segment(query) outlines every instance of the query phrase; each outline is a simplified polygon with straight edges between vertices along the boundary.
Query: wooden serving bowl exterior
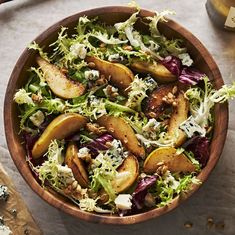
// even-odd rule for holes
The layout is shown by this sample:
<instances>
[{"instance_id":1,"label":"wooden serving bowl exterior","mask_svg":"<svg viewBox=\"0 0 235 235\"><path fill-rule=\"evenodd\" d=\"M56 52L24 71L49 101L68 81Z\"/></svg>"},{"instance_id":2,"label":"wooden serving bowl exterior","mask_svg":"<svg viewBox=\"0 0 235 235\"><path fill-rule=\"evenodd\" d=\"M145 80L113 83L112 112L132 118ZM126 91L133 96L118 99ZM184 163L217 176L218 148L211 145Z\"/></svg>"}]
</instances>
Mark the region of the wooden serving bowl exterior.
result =
<instances>
[{"instance_id":1,"label":"wooden serving bowl exterior","mask_svg":"<svg viewBox=\"0 0 235 235\"><path fill-rule=\"evenodd\" d=\"M19 121L17 107L13 100L16 90L26 83L27 79L27 71L30 67L35 65L35 60L36 52L34 51L25 49L15 66L10 78L6 92L4 107L4 117L5 131L7 142L12 159L25 180L34 191L43 199L53 206L69 214L84 220L98 223L115 224L132 224L141 222L159 216L168 212L175 208L192 195L200 186L195 184L190 191L174 199L170 205L161 208L157 208L138 214L122 217L115 215L105 215L85 212L80 210L76 205L60 195L54 192L50 192L42 188L33 175L25 159L26 153L22 140L19 134ZM219 70L215 62L207 50L198 39L187 30L170 19L167 23L160 23L160 30L167 38L180 38L184 40L184 43L195 62L195 66L207 74L212 82L215 88L218 89L224 84ZM92 17L99 16L99 19L109 24L126 20L131 14L135 12L135 9L127 7L114 6L94 9L76 14L62 20L50 27L35 39L36 42L47 50L49 44L56 40L61 26L68 27L70 32L76 25L79 17L84 16ZM215 110L215 122L213 138L210 149L210 157L206 166L197 177L203 182L205 181L216 164L221 154L224 144L226 138L228 121L228 108L227 103L216 105ZM145 10L140 10L140 17L153 16L155 13ZM146 26L141 22L137 22L137 28L146 32Z\"/></svg>"}]
</instances>

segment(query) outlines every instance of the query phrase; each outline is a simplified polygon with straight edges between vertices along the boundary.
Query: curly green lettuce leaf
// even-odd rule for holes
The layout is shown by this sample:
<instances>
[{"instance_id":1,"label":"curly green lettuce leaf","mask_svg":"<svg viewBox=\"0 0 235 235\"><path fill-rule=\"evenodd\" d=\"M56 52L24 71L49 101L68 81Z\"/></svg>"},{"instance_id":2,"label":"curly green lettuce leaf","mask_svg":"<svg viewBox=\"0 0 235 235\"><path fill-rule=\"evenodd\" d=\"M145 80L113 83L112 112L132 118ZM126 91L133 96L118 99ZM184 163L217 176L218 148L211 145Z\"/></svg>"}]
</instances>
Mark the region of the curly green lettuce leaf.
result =
<instances>
[{"instance_id":1,"label":"curly green lettuce leaf","mask_svg":"<svg viewBox=\"0 0 235 235\"><path fill-rule=\"evenodd\" d=\"M141 104L144 98L147 97L147 91L152 91L155 87L156 89L157 84L152 78L148 77L144 79L139 78L137 74L134 79L129 88L130 88L130 92L128 94L128 99L126 105L127 106L138 111L141 111Z\"/></svg>"},{"instance_id":2,"label":"curly green lettuce leaf","mask_svg":"<svg viewBox=\"0 0 235 235\"><path fill-rule=\"evenodd\" d=\"M209 98L212 102L217 103L223 103L230 99L234 99L235 95L235 83L234 81L232 85L223 85L220 89L216 91L217 90L212 91L212 93L210 97Z\"/></svg>"},{"instance_id":3,"label":"curly green lettuce leaf","mask_svg":"<svg viewBox=\"0 0 235 235\"><path fill-rule=\"evenodd\" d=\"M52 187L58 190L60 190L65 189L63 188L67 186L67 179L74 179L73 174L71 169L66 166L61 165L64 161L64 157L63 153L64 147L64 143L60 141L55 140L49 145L48 152L44 155L47 156L48 160L44 161L41 166L37 166L35 169L38 174L43 186L45 186L45 183L49 183Z\"/></svg>"},{"instance_id":4,"label":"curly green lettuce leaf","mask_svg":"<svg viewBox=\"0 0 235 235\"><path fill-rule=\"evenodd\" d=\"M170 15L174 15L175 13L175 12L168 10L164 10L166 11L158 12L156 11L154 16L152 17L146 17L146 19L148 19L150 21L149 26L151 34L151 36L156 37L160 35L159 28L158 30L158 25L159 21L166 22L167 22L167 18L166 20L165 16Z\"/></svg>"},{"instance_id":5,"label":"curly green lettuce leaf","mask_svg":"<svg viewBox=\"0 0 235 235\"><path fill-rule=\"evenodd\" d=\"M104 209L98 206L97 207L97 203L98 197L97 199L93 199L88 197L84 198L79 200L79 206L81 210L91 212L96 211L94 212L101 213L111 213L114 211L110 210Z\"/></svg>"},{"instance_id":6,"label":"curly green lettuce leaf","mask_svg":"<svg viewBox=\"0 0 235 235\"><path fill-rule=\"evenodd\" d=\"M160 200L160 203L156 206L161 207L167 205L177 196L191 189L189 188L194 184L200 184L200 181L194 176L192 174L183 176L177 176L170 173L170 171L168 171L156 181L156 189L155 187L156 193L155 192L156 197Z\"/></svg>"},{"instance_id":7,"label":"curly green lettuce leaf","mask_svg":"<svg viewBox=\"0 0 235 235\"><path fill-rule=\"evenodd\" d=\"M15 92L14 98L13 98L16 103L20 105L25 104L30 105L28 106L33 106L35 105L31 97L32 92L31 94L31 92L27 92L24 88L19 89L16 93Z\"/></svg>"},{"instance_id":8,"label":"curly green lettuce leaf","mask_svg":"<svg viewBox=\"0 0 235 235\"><path fill-rule=\"evenodd\" d=\"M113 201L116 197L116 193L112 186L112 184L111 182L115 179L117 172L114 166L110 157L101 153L96 157L96 158L93 164L93 175L90 177L92 178L91 185L91 189L95 191L96 193L100 188L104 188L104 189L109 196L109 201Z\"/></svg>"},{"instance_id":9,"label":"curly green lettuce leaf","mask_svg":"<svg viewBox=\"0 0 235 235\"><path fill-rule=\"evenodd\" d=\"M109 114L116 116L121 116L125 113L134 114L136 113L136 111L126 106L112 102L108 100L106 100L105 103L105 107Z\"/></svg>"},{"instance_id":10,"label":"curly green lettuce leaf","mask_svg":"<svg viewBox=\"0 0 235 235\"><path fill-rule=\"evenodd\" d=\"M28 49L32 49L38 51L39 55L44 59L49 62L50 62L50 59L48 58L48 54L42 51L44 50L34 41L28 46Z\"/></svg>"},{"instance_id":11,"label":"curly green lettuce leaf","mask_svg":"<svg viewBox=\"0 0 235 235\"><path fill-rule=\"evenodd\" d=\"M93 32L89 35L98 39L102 42L106 44L114 45L115 44L123 44L129 42L126 40L120 40L119 38L115 38L112 34L110 37L107 33L103 33L99 31L95 31Z\"/></svg>"},{"instance_id":12,"label":"curly green lettuce leaf","mask_svg":"<svg viewBox=\"0 0 235 235\"><path fill-rule=\"evenodd\" d=\"M206 128L208 127L210 122L212 122L212 113L211 111L215 104L216 103L222 103L226 101L235 97L235 82L231 85L225 85L218 90L213 89L212 85L208 77L203 77L204 85L204 90L199 87L194 87L187 90L185 94L188 99L189 99L190 103L190 108L191 116L185 121L180 125L180 128L185 131L188 137L192 137L195 132L199 133L201 136L205 136L206 132Z\"/></svg>"},{"instance_id":13,"label":"curly green lettuce leaf","mask_svg":"<svg viewBox=\"0 0 235 235\"><path fill-rule=\"evenodd\" d=\"M129 19L128 19L124 22L120 22L115 24L114 26L119 33L124 33L132 46L135 48L139 47L140 46L138 40L135 39L133 33L134 28L133 26L136 22L138 18L137 16L139 12L139 10L131 15Z\"/></svg>"}]
</instances>

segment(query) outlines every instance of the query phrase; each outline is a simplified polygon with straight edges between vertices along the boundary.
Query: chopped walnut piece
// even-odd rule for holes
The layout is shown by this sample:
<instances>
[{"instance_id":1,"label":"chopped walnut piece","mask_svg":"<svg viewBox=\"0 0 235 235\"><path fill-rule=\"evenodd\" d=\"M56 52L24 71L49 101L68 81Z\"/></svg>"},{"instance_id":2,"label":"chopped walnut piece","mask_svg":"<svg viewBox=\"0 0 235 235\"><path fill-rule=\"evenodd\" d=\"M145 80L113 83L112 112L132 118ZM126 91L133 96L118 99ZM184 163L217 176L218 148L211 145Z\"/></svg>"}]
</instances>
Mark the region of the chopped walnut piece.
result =
<instances>
[{"instance_id":1,"label":"chopped walnut piece","mask_svg":"<svg viewBox=\"0 0 235 235\"><path fill-rule=\"evenodd\" d=\"M163 97L162 100L163 101L167 104L169 104L173 106L174 107L178 106L177 105L177 99L176 95L178 91L178 88L179 87L175 86L173 87L171 92L167 92L169 93Z\"/></svg>"},{"instance_id":2,"label":"chopped walnut piece","mask_svg":"<svg viewBox=\"0 0 235 235\"><path fill-rule=\"evenodd\" d=\"M157 167L156 174L159 175L164 175L168 169L168 168L165 164L164 162L159 162L158 165L158 169Z\"/></svg>"},{"instance_id":3,"label":"chopped walnut piece","mask_svg":"<svg viewBox=\"0 0 235 235\"><path fill-rule=\"evenodd\" d=\"M108 131L106 130L105 127L98 126L100 125L96 123L87 123L86 125L86 129L90 132L97 135L100 135L106 132Z\"/></svg>"},{"instance_id":4,"label":"chopped walnut piece","mask_svg":"<svg viewBox=\"0 0 235 235\"><path fill-rule=\"evenodd\" d=\"M125 50L132 51L133 49L133 47L129 45L124 45L123 48Z\"/></svg>"},{"instance_id":5,"label":"chopped walnut piece","mask_svg":"<svg viewBox=\"0 0 235 235\"><path fill-rule=\"evenodd\" d=\"M108 79L106 79L104 75L100 75L100 78L97 79L95 83L96 86L100 86L104 85L108 83Z\"/></svg>"},{"instance_id":6,"label":"chopped walnut piece","mask_svg":"<svg viewBox=\"0 0 235 235\"><path fill-rule=\"evenodd\" d=\"M36 103L41 103L43 99L43 97L39 94L32 94L32 96L31 96L33 101Z\"/></svg>"},{"instance_id":7,"label":"chopped walnut piece","mask_svg":"<svg viewBox=\"0 0 235 235\"><path fill-rule=\"evenodd\" d=\"M118 89L110 85L108 85L104 90L105 95L109 98L111 99L109 100L115 100L115 98L119 95L118 93Z\"/></svg>"},{"instance_id":8,"label":"chopped walnut piece","mask_svg":"<svg viewBox=\"0 0 235 235\"><path fill-rule=\"evenodd\" d=\"M72 197L76 199L78 199L78 200L83 198L84 190L80 185L75 179L74 181L65 188L64 189L63 191L65 195Z\"/></svg>"},{"instance_id":9,"label":"chopped walnut piece","mask_svg":"<svg viewBox=\"0 0 235 235\"><path fill-rule=\"evenodd\" d=\"M167 94L167 95L162 98L162 102L163 101L168 104L172 104L173 106L173 102L176 107L177 103L177 100L175 95L170 92Z\"/></svg>"}]
</instances>

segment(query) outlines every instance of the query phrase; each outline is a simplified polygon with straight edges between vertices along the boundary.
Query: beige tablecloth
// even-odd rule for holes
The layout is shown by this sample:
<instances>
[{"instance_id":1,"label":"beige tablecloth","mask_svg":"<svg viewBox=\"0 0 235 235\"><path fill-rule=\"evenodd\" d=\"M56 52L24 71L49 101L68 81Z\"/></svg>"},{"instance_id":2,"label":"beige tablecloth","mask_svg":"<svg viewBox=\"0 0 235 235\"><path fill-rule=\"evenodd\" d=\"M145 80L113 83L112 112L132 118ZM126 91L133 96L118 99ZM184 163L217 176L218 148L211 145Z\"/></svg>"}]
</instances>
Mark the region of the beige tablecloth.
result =
<instances>
[{"instance_id":1,"label":"beige tablecloth","mask_svg":"<svg viewBox=\"0 0 235 235\"><path fill-rule=\"evenodd\" d=\"M3 117L0 118L0 160L13 179L18 189L36 220L46 235L87 234L123 234L136 235L140 234L151 235L155 234L168 235L172 234L176 235L189 234L194 235L213 234L218 234L235 235L235 159L234 155L235 149L235 102L230 102L230 116L228 136L222 156L216 168L211 175L209 179L201 188L197 193L181 206L172 212L159 218L141 224L126 226L117 226L99 225L85 222L71 217L48 205L31 190L26 184L15 167L9 155L4 135ZM57 21L70 15L89 8L105 6L106 5L126 5L129 0L101 0L97 1L77 0L14 0L14 1L0 5L0 109L3 110L3 103L5 91L10 74L18 58L23 50L35 37L49 26ZM144 8L154 10L172 9L176 11L177 15L173 18L189 30L198 37L211 53L218 65L222 73L225 82L228 83L235 79L235 33L230 33L219 30L209 20L205 7L205 0L139 0L138 3ZM207 225L207 220L210 216L215 223L211 227ZM188 221L192 222L192 227L187 229L183 224Z\"/></svg>"}]
</instances>

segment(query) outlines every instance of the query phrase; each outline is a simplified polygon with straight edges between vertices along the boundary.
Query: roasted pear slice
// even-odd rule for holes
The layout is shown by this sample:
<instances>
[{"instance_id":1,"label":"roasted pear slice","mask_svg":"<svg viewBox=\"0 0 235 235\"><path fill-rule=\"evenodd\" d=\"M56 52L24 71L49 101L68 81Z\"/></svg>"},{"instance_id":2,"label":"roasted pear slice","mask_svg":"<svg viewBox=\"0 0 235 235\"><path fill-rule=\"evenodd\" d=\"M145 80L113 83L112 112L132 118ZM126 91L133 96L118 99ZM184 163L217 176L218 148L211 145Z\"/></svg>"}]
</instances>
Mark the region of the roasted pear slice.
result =
<instances>
[{"instance_id":1,"label":"roasted pear slice","mask_svg":"<svg viewBox=\"0 0 235 235\"><path fill-rule=\"evenodd\" d=\"M37 57L36 61L41 68L44 73L45 80L46 80L48 85L54 94L60 97L65 99L69 99L74 98L80 96L85 92L85 88L81 83L73 81L68 79L62 71L56 66L52 64L51 64L42 58L41 57Z\"/></svg>"},{"instance_id":2,"label":"roasted pear slice","mask_svg":"<svg viewBox=\"0 0 235 235\"><path fill-rule=\"evenodd\" d=\"M107 130L109 134L111 134L114 138L119 139L126 148L136 156L139 157L144 158L145 154L145 150L144 148L139 142L133 130L127 122L123 119L122 118L109 115L103 115L103 116L97 119L97 123L101 126L105 127Z\"/></svg>"},{"instance_id":3,"label":"roasted pear slice","mask_svg":"<svg viewBox=\"0 0 235 235\"><path fill-rule=\"evenodd\" d=\"M36 142L33 147L32 152L32 156L34 159L38 158L44 154L47 150L52 140L56 139L61 140L77 131L78 131L87 123L87 119L84 117L78 114L74 113L65 113L67 114L62 114L57 117L50 123Z\"/></svg>"},{"instance_id":4,"label":"roasted pear slice","mask_svg":"<svg viewBox=\"0 0 235 235\"><path fill-rule=\"evenodd\" d=\"M74 177L83 188L87 188L89 184L89 180L87 172L86 173L85 167L83 161L79 158L78 157L78 149L76 145L72 141L68 146L66 150L65 160L65 164L72 170Z\"/></svg>"},{"instance_id":5,"label":"roasted pear slice","mask_svg":"<svg viewBox=\"0 0 235 235\"><path fill-rule=\"evenodd\" d=\"M165 110L169 105L165 102L162 99L170 93L175 93L173 92L174 86L177 90L177 86L172 85L174 84L165 84L167 85L162 85L155 89L150 95L147 99L146 106L145 110L144 111L145 115L149 118L156 118L156 119L165 112Z\"/></svg>"},{"instance_id":6,"label":"roasted pear slice","mask_svg":"<svg viewBox=\"0 0 235 235\"><path fill-rule=\"evenodd\" d=\"M139 165L138 161L134 155L129 155L123 162L122 164L117 170L118 173L116 178L112 183L114 190L118 193L122 192L126 190L135 182L137 177L138 177L139 171Z\"/></svg>"},{"instance_id":7,"label":"roasted pear slice","mask_svg":"<svg viewBox=\"0 0 235 235\"><path fill-rule=\"evenodd\" d=\"M174 173L177 172L181 172L185 173L190 172L190 173L195 171L196 169L195 167L189 159L182 153L178 155L176 155L176 149L172 147L161 147L150 153L150 154L146 159L144 163L144 172L148 174L150 174L155 173L158 168L163 165L167 166L170 172Z\"/></svg>"},{"instance_id":8,"label":"roasted pear slice","mask_svg":"<svg viewBox=\"0 0 235 235\"><path fill-rule=\"evenodd\" d=\"M130 68L137 72L151 74L151 75L157 82L166 83L176 81L177 77L170 72L165 66L161 64L156 62L152 63L147 62L143 61L135 60L131 63Z\"/></svg>"},{"instance_id":9,"label":"roasted pear slice","mask_svg":"<svg viewBox=\"0 0 235 235\"><path fill-rule=\"evenodd\" d=\"M96 57L86 57L86 61L89 62L93 62L95 65L95 69L99 70L101 74L105 75L106 79L110 79L110 82L115 86L119 88L122 93L126 94L127 92L127 90L126 90L130 85L133 80L134 80L134 76L131 70L127 67L121 64L117 63L112 63L101 59Z\"/></svg>"},{"instance_id":10,"label":"roasted pear slice","mask_svg":"<svg viewBox=\"0 0 235 235\"><path fill-rule=\"evenodd\" d=\"M189 108L188 100L184 97L184 93L181 91L178 96L177 99L177 105L174 109L169 122L167 134L174 139L175 139L174 146L177 147L181 145L186 141L187 137L184 131L183 131L179 128L181 123L183 123L186 119L187 121Z\"/></svg>"}]
</instances>

